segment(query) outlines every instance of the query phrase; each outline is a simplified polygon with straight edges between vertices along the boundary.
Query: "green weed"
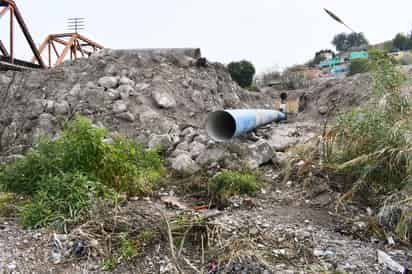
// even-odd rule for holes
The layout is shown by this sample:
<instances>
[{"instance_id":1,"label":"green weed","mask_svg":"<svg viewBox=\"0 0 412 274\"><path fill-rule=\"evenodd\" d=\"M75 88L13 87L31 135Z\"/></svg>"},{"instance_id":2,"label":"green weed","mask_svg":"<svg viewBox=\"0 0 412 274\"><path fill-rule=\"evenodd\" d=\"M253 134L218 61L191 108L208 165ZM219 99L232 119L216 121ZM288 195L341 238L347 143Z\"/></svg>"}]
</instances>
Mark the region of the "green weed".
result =
<instances>
[{"instance_id":1,"label":"green weed","mask_svg":"<svg viewBox=\"0 0 412 274\"><path fill-rule=\"evenodd\" d=\"M233 171L226 171L217 174L210 180L209 185L209 189L210 195L213 201L219 204L226 203L227 199L233 196L243 194L254 194L258 189L258 184L256 176L249 174L244 174L239 172Z\"/></svg>"},{"instance_id":2,"label":"green weed","mask_svg":"<svg viewBox=\"0 0 412 274\"><path fill-rule=\"evenodd\" d=\"M43 138L24 157L11 164L1 167L0 174L0 190L26 196L29 200L21 209L20 213L24 226L32 228L41 227L53 223L64 223L77 220L85 216L92 203L97 199L109 199L114 197L115 193L124 193L130 196L143 196L151 193L154 187L160 180L164 172L162 160L156 150L145 150L143 146L135 142L118 137L112 142L104 142L108 131L93 126L90 121L84 118L78 117L67 124L60 136L55 140Z\"/></svg>"}]
</instances>

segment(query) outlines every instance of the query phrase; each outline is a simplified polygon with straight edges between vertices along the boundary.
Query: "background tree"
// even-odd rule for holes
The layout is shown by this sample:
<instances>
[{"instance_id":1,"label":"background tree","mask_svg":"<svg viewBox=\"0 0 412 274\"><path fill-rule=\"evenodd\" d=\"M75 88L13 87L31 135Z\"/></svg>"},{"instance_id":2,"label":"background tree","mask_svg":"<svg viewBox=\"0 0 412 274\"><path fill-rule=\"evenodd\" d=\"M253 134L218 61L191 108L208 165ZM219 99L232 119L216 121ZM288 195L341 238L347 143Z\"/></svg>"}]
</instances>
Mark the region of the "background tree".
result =
<instances>
[{"instance_id":1,"label":"background tree","mask_svg":"<svg viewBox=\"0 0 412 274\"><path fill-rule=\"evenodd\" d=\"M398 33L393 40L393 44L394 48L397 48L401 50L405 50L407 48L408 40L409 40L407 36L402 33Z\"/></svg>"},{"instance_id":2,"label":"background tree","mask_svg":"<svg viewBox=\"0 0 412 274\"><path fill-rule=\"evenodd\" d=\"M338 34L333 38L332 43L336 48L336 50L341 52L349 50L351 48L356 47L367 46L369 43L363 33L354 33L354 32L349 34L343 33Z\"/></svg>"},{"instance_id":3,"label":"background tree","mask_svg":"<svg viewBox=\"0 0 412 274\"><path fill-rule=\"evenodd\" d=\"M251 86L253 81L254 76L256 72L254 65L250 62L245 60L237 62L232 62L228 64L228 69L231 76L233 80L239 84L242 88L246 88Z\"/></svg>"},{"instance_id":4,"label":"background tree","mask_svg":"<svg viewBox=\"0 0 412 274\"><path fill-rule=\"evenodd\" d=\"M337 51L345 51L347 47L346 42L347 34L343 33L341 33L336 35L335 35L332 41L332 43L336 48Z\"/></svg>"}]
</instances>

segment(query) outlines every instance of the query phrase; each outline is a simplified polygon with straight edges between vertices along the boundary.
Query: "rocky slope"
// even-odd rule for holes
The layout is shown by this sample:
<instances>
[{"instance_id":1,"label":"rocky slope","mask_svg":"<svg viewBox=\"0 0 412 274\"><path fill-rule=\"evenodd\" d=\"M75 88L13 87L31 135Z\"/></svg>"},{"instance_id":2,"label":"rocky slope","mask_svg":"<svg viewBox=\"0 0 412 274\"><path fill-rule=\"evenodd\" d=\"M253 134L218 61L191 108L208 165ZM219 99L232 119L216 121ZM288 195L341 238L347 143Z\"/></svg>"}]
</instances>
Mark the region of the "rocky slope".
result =
<instances>
[{"instance_id":1,"label":"rocky slope","mask_svg":"<svg viewBox=\"0 0 412 274\"><path fill-rule=\"evenodd\" d=\"M152 147L160 144L174 152L173 157L180 157L175 167L180 170L197 170L199 165L208 162L209 158L196 159L205 152L207 146L214 145L207 138L203 129L207 112L224 108L271 107L271 100L264 100L263 96L243 90L231 81L229 74L221 64L211 63L201 64L191 56L181 53L140 51L104 50L87 60L80 60L74 64L68 64L46 71L10 72L0 75L1 104L0 117L0 153L4 159L15 157L31 146L36 137L43 135L56 136L66 120L78 114L88 117L97 125L107 127L112 134L120 134L137 140Z\"/></svg>"}]
</instances>

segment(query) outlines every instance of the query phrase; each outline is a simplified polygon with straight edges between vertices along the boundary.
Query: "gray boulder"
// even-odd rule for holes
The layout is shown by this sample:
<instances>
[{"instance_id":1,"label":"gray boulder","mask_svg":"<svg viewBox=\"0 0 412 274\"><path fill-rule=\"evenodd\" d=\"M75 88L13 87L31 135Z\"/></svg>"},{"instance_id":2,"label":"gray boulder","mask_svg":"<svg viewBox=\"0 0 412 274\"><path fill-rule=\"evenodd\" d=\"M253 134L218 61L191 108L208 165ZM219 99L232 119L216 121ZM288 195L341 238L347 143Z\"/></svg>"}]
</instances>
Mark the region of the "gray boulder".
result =
<instances>
[{"instance_id":1,"label":"gray boulder","mask_svg":"<svg viewBox=\"0 0 412 274\"><path fill-rule=\"evenodd\" d=\"M132 86L125 84L127 85L122 85L117 89L120 94L121 99L125 100L128 99L131 94L133 94L134 90Z\"/></svg>"},{"instance_id":2,"label":"gray boulder","mask_svg":"<svg viewBox=\"0 0 412 274\"><path fill-rule=\"evenodd\" d=\"M98 80L98 84L103 87L108 89L112 88L116 88L117 87L119 83L119 79L116 77L110 76L106 76L104 77L103 77Z\"/></svg>"},{"instance_id":3,"label":"gray boulder","mask_svg":"<svg viewBox=\"0 0 412 274\"><path fill-rule=\"evenodd\" d=\"M125 76L124 76L120 78L119 83L121 85L125 85L134 86L135 84L135 82L127 77Z\"/></svg>"},{"instance_id":4,"label":"gray boulder","mask_svg":"<svg viewBox=\"0 0 412 274\"><path fill-rule=\"evenodd\" d=\"M205 150L203 154L199 155L199 156L196 160L197 163L202 166L209 164L213 164L220 161L226 157L227 155L226 151L224 149L220 148L215 148L211 149Z\"/></svg>"},{"instance_id":5,"label":"gray boulder","mask_svg":"<svg viewBox=\"0 0 412 274\"><path fill-rule=\"evenodd\" d=\"M274 153L271 147L266 141L262 140L261 140L253 144L248 147L248 154L246 158L246 162L248 166L252 169L256 169L262 165L271 161L274 154Z\"/></svg>"},{"instance_id":6,"label":"gray boulder","mask_svg":"<svg viewBox=\"0 0 412 274\"><path fill-rule=\"evenodd\" d=\"M157 135L159 134L154 134L152 135L151 135L149 139L150 139L148 146L151 149L158 147L162 147L161 148L166 150L170 148L173 144L173 142L171 136L167 134Z\"/></svg>"},{"instance_id":7,"label":"gray boulder","mask_svg":"<svg viewBox=\"0 0 412 274\"><path fill-rule=\"evenodd\" d=\"M153 90L152 96L158 106L162 108L172 108L176 107L176 101L170 94L163 90L155 90L154 92Z\"/></svg>"},{"instance_id":8,"label":"gray boulder","mask_svg":"<svg viewBox=\"0 0 412 274\"><path fill-rule=\"evenodd\" d=\"M170 160L172 168L177 171L186 174L193 174L200 170L200 167L192 159L189 154L183 153Z\"/></svg>"},{"instance_id":9,"label":"gray boulder","mask_svg":"<svg viewBox=\"0 0 412 274\"><path fill-rule=\"evenodd\" d=\"M128 106L126 101L121 100L117 100L119 101L115 101L113 105L113 112L115 113L119 113L127 111Z\"/></svg>"},{"instance_id":10,"label":"gray boulder","mask_svg":"<svg viewBox=\"0 0 412 274\"><path fill-rule=\"evenodd\" d=\"M131 112L127 111L125 112L123 112L116 114L116 118L120 119L127 122L133 122L137 119L136 118Z\"/></svg>"},{"instance_id":11,"label":"gray boulder","mask_svg":"<svg viewBox=\"0 0 412 274\"><path fill-rule=\"evenodd\" d=\"M54 111L56 115L65 115L69 113L70 111L70 107L67 101L62 101L54 104Z\"/></svg>"},{"instance_id":12,"label":"gray boulder","mask_svg":"<svg viewBox=\"0 0 412 274\"><path fill-rule=\"evenodd\" d=\"M190 144L190 154L193 159L195 159L201 155L206 151L206 146L203 144L198 142L194 142Z\"/></svg>"}]
</instances>

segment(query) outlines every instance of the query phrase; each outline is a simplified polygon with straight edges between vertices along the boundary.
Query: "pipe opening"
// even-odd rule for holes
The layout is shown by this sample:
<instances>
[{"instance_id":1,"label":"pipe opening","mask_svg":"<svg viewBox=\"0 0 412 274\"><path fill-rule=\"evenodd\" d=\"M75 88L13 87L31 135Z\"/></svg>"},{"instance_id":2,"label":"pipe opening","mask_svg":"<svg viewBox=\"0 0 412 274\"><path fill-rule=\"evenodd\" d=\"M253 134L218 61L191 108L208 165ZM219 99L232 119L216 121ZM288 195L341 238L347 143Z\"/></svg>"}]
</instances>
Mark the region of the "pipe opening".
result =
<instances>
[{"instance_id":1,"label":"pipe opening","mask_svg":"<svg viewBox=\"0 0 412 274\"><path fill-rule=\"evenodd\" d=\"M288 96L286 92L282 92L280 95L280 100L281 98L282 103L285 103L286 99L287 101Z\"/></svg>"},{"instance_id":2,"label":"pipe opening","mask_svg":"<svg viewBox=\"0 0 412 274\"><path fill-rule=\"evenodd\" d=\"M213 139L217 141L228 141L234 137L236 130L236 121L232 115L225 111L215 111L217 112L210 113L208 117L206 129L209 136Z\"/></svg>"}]
</instances>

